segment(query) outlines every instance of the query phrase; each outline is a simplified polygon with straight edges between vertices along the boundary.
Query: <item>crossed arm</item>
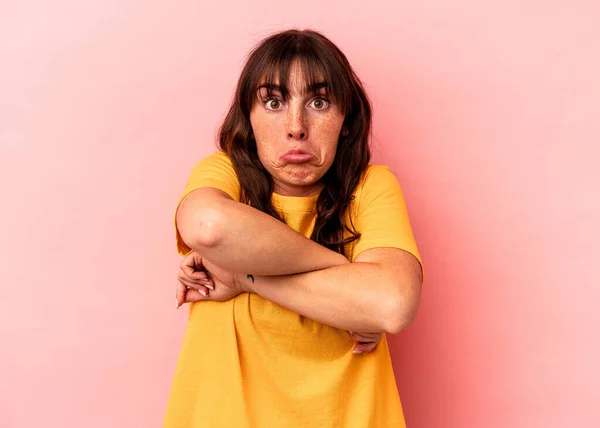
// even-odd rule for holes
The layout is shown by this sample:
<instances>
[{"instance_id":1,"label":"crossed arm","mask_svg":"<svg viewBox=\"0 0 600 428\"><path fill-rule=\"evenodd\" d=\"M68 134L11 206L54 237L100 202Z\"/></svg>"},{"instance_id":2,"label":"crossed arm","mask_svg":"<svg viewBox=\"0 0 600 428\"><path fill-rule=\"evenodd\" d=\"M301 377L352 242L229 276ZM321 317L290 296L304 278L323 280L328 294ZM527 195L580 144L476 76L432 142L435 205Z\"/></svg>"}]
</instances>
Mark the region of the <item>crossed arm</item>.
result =
<instances>
[{"instance_id":1,"label":"crossed arm","mask_svg":"<svg viewBox=\"0 0 600 428\"><path fill-rule=\"evenodd\" d=\"M320 245L296 232L283 223L251 207L232 200L226 193L214 188L202 188L192 192L182 201L177 214L177 226L182 239L186 245L223 270L234 272L237 282L246 290L254 292L271 301L321 323L342 329L360 332L383 332L396 333L407 327L413 320L419 303L421 286L421 272L419 262L409 253L393 248L376 248L363 251L352 264L343 256Z\"/></svg>"}]
</instances>

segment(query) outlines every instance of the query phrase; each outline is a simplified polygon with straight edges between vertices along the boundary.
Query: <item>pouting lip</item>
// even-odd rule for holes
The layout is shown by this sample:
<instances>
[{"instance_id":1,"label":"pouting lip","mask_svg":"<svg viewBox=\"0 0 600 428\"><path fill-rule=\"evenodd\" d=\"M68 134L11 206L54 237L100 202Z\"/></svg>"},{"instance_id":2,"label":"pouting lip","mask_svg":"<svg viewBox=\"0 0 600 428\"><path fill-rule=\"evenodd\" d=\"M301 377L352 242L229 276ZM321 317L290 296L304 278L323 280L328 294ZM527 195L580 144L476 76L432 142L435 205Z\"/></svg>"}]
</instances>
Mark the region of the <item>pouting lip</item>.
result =
<instances>
[{"instance_id":1,"label":"pouting lip","mask_svg":"<svg viewBox=\"0 0 600 428\"><path fill-rule=\"evenodd\" d=\"M290 150L283 155L286 156L284 155L294 154L308 154L310 153L300 150L292 149L294 150Z\"/></svg>"},{"instance_id":2,"label":"pouting lip","mask_svg":"<svg viewBox=\"0 0 600 428\"><path fill-rule=\"evenodd\" d=\"M308 162L314 159L314 155L304 151L300 150L290 150L281 156L281 160L286 163L300 164Z\"/></svg>"}]
</instances>

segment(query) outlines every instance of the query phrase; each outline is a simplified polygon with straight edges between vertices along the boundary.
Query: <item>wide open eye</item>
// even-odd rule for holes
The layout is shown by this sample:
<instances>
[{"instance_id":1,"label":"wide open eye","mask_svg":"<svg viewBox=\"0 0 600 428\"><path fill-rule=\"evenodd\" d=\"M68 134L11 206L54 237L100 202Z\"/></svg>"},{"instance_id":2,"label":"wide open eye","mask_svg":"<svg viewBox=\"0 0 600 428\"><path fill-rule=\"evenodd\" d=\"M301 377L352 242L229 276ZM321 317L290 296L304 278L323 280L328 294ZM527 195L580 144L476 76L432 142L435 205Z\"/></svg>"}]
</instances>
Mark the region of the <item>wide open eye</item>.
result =
<instances>
[{"instance_id":1,"label":"wide open eye","mask_svg":"<svg viewBox=\"0 0 600 428\"><path fill-rule=\"evenodd\" d=\"M275 98L268 98L264 103L265 107L269 110L279 110L282 106L282 102L279 100Z\"/></svg>"},{"instance_id":2,"label":"wide open eye","mask_svg":"<svg viewBox=\"0 0 600 428\"><path fill-rule=\"evenodd\" d=\"M330 105L329 101L323 98L315 98L310 104L311 107L315 109L320 110L326 109Z\"/></svg>"}]
</instances>

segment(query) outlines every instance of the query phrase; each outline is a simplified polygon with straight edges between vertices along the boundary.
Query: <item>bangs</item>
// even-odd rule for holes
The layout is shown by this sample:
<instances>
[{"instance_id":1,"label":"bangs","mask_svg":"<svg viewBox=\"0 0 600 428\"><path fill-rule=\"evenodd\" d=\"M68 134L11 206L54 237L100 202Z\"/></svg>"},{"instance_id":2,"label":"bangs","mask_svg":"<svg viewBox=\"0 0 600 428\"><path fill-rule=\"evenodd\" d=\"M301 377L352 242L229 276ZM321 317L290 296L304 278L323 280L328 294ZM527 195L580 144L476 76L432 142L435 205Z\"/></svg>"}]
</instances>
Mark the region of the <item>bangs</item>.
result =
<instances>
[{"instance_id":1,"label":"bangs","mask_svg":"<svg viewBox=\"0 0 600 428\"><path fill-rule=\"evenodd\" d=\"M299 71L305 79L304 89L311 93L323 93L336 102L344 114L350 111L352 102L351 85L349 77L344 66L335 55L330 48L311 39L299 37L288 37L276 40L271 43L267 42L260 51L255 51L251 55L247 64L248 70L247 80L243 86L243 95L245 107L250 111L260 88L265 87L270 97L274 90L278 90L284 100L288 99L290 92L290 86L289 77L292 66L297 66Z\"/></svg>"}]
</instances>

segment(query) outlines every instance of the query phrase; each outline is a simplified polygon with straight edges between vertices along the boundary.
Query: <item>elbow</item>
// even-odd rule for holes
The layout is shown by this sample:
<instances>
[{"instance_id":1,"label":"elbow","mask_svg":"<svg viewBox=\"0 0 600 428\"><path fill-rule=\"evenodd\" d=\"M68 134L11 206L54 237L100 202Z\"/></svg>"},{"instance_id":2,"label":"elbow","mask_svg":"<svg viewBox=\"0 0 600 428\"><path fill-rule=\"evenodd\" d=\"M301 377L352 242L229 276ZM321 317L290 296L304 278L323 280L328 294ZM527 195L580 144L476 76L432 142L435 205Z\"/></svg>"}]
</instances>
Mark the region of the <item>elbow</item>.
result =
<instances>
[{"instance_id":1,"label":"elbow","mask_svg":"<svg viewBox=\"0 0 600 428\"><path fill-rule=\"evenodd\" d=\"M420 286L418 291L411 292L397 293L398 295L387 300L386 308L381 313L385 314L385 318L382 323L384 331L390 334L397 334L409 327L415 319L417 314L420 297Z\"/></svg>"},{"instance_id":2,"label":"elbow","mask_svg":"<svg viewBox=\"0 0 600 428\"><path fill-rule=\"evenodd\" d=\"M195 231L193 234L193 244L201 248L211 248L216 246L220 243L223 220L223 216L220 210L214 206L208 206L200 209L195 215L194 224L195 222Z\"/></svg>"},{"instance_id":3,"label":"elbow","mask_svg":"<svg viewBox=\"0 0 600 428\"><path fill-rule=\"evenodd\" d=\"M205 253L206 249L213 248L219 244L222 240L223 233L224 215L218 204L211 203L210 205L198 205L189 210L181 219L178 219L178 225L182 238L187 245L194 250L201 253Z\"/></svg>"},{"instance_id":4,"label":"elbow","mask_svg":"<svg viewBox=\"0 0 600 428\"><path fill-rule=\"evenodd\" d=\"M404 312L402 309L398 309L390 314L384 322L384 332L391 334L397 334L409 327L415 319L416 314Z\"/></svg>"}]
</instances>

